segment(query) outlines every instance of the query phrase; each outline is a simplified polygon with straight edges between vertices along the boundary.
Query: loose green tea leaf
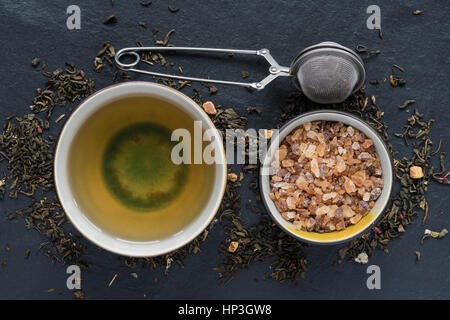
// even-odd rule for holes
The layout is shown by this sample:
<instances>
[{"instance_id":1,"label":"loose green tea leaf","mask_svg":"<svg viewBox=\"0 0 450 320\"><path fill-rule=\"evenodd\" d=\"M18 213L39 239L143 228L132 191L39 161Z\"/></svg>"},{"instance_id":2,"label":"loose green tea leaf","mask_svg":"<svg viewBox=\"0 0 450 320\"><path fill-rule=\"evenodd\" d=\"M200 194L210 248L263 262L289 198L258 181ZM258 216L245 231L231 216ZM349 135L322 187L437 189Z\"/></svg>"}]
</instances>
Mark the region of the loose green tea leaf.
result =
<instances>
[{"instance_id":1,"label":"loose green tea leaf","mask_svg":"<svg viewBox=\"0 0 450 320\"><path fill-rule=\"evenodd\" d=\"M77 299L84 299L85 297L85 295L83 291L82 290L78 290L73 292L73 297Z\"/></svg>"},{"instance_id":2,"label":"loose green tea leaf","mask_svg":"<svg viewBox=\"0 0 450 320\"><path fill-rule=\"evenodd\" d=\"M2 184L8 185L10 198L17 198L19 193L30 196L33 196L36 190L49 191L53 186L53 176L52 172L53 162L53 151L52 146L55 140L50 136L46 138L42 137L43 130L49 129L49 122L40 118L34 114L29 114L24 117L16 117L7 122L0 137L0 149L4 157L8 162L7 167L9 174L6 181L2 180Z\"/></svg>"},{"instance_id":3,"label":"loose green tea leaf","mask_svg":"<svg viewBox=\"0 0 450 320\"><path fill-rule=\"evenodd\" d=\"M115 14L113 14L109 16L103 21L103 24L108 25L115 24L117 22L117 18Z\"/></svg>"},{"instance_id":4,"label":"loose green tea leaf","mask_svg":"<svg viewBox=\"0 0 450 320\"><path fill-rule=\"evenodd\" d=\"M415 251L416 259L417 262L419 262L421 258L421 252L419 251Z\"/></svg>"},{"instance_id":5,"label":"loose green tea leaf","mask_svg":"<svg viewBox=\"0 0 450 320\"><path fill-rule=\"evenodd\" d=\"M67 68L43 73L47 78L45 90L37 89L37 95L34 99L31 109L34 113L18 116L9 116L0 135L0 161L6 160L8 176L0 180L0 197L8 188L10 198L17 198L21 195L33 197L29 205L7 216L9 220L21 215L24 219L26 228L38 231L45 240L38 249L54 261L70 264L77 263L82 266L87 266L83 261L79 260L85 249L84 245L77 242L79 238L64 230L63 226L66 221L66 216L57 200L47 198L45 194L54 192L53 169L54 138L46 133L50 126L50 122L41 118L37 113L45 112L49 118L55 106L59 105L63 106L70 102L83 98L91 93L94 87L93 81L86 79L84 72L75 68L72 64L67 63ZM31 250L27 249L24 254L25 260L29 257ZM60 115L56 121L60 121L64 115Z\"/></svg>"},{"instance_id":6,"label":"loose green tea leaf","mask_svg":"<svg viewBox=\"0 0 450 320\"><path fill-rule=\"evenodd\" d=\"M55 107L58 106L63 106L68 102L73 102L81 99L91 94L94 90L94 83L92 79L87 79L83 70L78 70L72 63L66 63L66 67L64 70L59 68L52 72L44 72L45 77L49 78L45 84L45 89L37 88L37 94L30 108L34 113L46 112L49 119Z\"/></svg>"},{"instance_id":7,"label":"loose green tea leaf","mask_svg":"<svg viewBox=\"0 0 450 320\"><path fill-rule=\"evenodd\" d=\"M149 7L152 3L152 1L147 1L145 2L140 2L140 5L144 7Z\"/></svg>"},{"instance_id":8,"label":"loose green tea leaf","mask_svg":"<svg viewBox=\"0 0 450 320\"><path fill-rule=\"evenodd\" d=\"M172 29L165 35L164 40L156 40L156 37L154 42L156 45L167 46L171 35L175 32L175 29ZM156 32L154 35L156 36Z\"/></svg>"},{"instance_id":9,"label":"loose green tea leaf","mask_svg":"<svg viewBox=\"0 0 450 320\"><path fill-rule=\"evenodd\" d=\"M399 106L399 109L404 109L410 105L416 102L414 101L416 100L412 100L412 99L410 100L406 100L403 104Z\"/></svg>"},{"instance_id":10,"label":"loose green tea leaf","mask_svg":"<svg viewBox=\"0 0 450 320\"><path fill-rule=\"evenodd\" d=\"M248 106L246 110L247 110L247 113L252 114L254 113L255 114L261 115L262 113L262 111L258 108L252 106Z\"/></svg>"},{"instance_id":11,"label":"loose green tea leaf","mask_svg":"<svg viewBox=\"0 0 450 320\"><path fill-rule=\"evenodd\" d=\"M174 7L171 3L173 1L169 0L168 10L173 13L175 13L179 11L181 9L179 8Z\"/></svg>"},{"instance_id":12,"label":"loose green tea leaf","mask_svg":"<svg viewBox=\"0 0 450 320\"><path fill-rule=\"evenodd\" d=\"M242 78L246 78L249 77L249 72L247 71L241 71L241 74Z\"/></svg>"},{"instance_id":13,"label":"loose green tea leaf","mask_svg":"<svg viewBox=\"0 0 450 320\"><path fill-rule=\"evenodd\" d=\"M396 64L393 64L392 67L397 69L403 72L406 70L402 67Z\"/></svg>"},{"instance_id":14,"label":"loose green tea leaf","mask_svg":"<svg viewBox=\"0 0 450 320\"><path fill-rule=\"evenodd\" d=\"M42 245L40 249L43 253L54 261L66 264L78 263L80 265L86 265L79 260L85 250L85 245L77 242L81 239L64 230L63 225L67 220L66 216L59 203L55 198L51 200L44 197L40 201L32 200L28 207L18 210L17 214L21 216L25 219L25 225L28 230L32 229L38 231L47 241Z\"/></svg>"},{"instance_id":15,"label":"loose green tea leaf","mask_svg":"<svg viewBox=\"0 0 450 320\"><path fill-rule=\"evenodd\" d=\"M443 238L444 237L448 234L448 230L444 228L440 232L434 231L428 230L430 229L425 229L424 234L421 240L422 245L423 243L423 241L428 238L431 237L437 239Z\"/></svg>"},{"instance_id":16,"label":"loose green tea leaf","mask_svg":"<svg viewBox=\"0 0 450 320\"><path fill-rule=\"evenodd\" d=\"M99 72L105 67L104 60L106 60L110 66L114 66L113 60L115 56L115 49L113 45L109 42L105 42L107 43L104 43L103 48L99 51L94 59L94 70L98 72Z\"/></svg>"},{"instance_id":17,"label":"loose green tea leaf","mask_svg":"<svg viewBox=\"0 0 450 320\"><path fill-rule=\"evenodd\" d=\"M368 49L368 47L364 45L360 44L358 44L356 48L356 51L359 53L363 53L367 51Z\"/></svg>"},{"instance_id":18,"label":"loose green tea leaf","mask_svg":"<svg viewBox=\"0 0 450 320\"><path fill-rule=\"evenodd\" d=\"M37 57L33 59L31 63L33 67L33 68L37 68L40 63L40 58Z\"/></svg>"}]
</instances>

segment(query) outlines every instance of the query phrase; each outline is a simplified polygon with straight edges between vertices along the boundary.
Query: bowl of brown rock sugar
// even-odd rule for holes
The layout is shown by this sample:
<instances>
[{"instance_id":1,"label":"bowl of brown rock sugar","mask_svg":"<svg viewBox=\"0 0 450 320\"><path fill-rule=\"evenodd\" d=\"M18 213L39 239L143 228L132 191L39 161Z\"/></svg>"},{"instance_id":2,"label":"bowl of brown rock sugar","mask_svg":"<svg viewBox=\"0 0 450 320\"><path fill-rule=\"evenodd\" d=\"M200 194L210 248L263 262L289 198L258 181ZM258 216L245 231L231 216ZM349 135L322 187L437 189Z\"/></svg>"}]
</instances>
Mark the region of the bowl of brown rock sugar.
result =
<instances>
[{"instance_id":1,"label":"bowl of brown rock sugar","mask_svg":"<svg viewBox=\"0 0 450 320\"><path fill-rule=\"evenodd\" d=\"M262 160L260 179L262 199L270 215L283 230L300 240L315 244L335 244L349 241L367 232L381 216L388 203L393 187L394 176L391 155L386 145L375 129L356 116L345 112L330 110L322 110L303 114L286 123L272 138L266 154Z\"/></svg>"}]
</instances>

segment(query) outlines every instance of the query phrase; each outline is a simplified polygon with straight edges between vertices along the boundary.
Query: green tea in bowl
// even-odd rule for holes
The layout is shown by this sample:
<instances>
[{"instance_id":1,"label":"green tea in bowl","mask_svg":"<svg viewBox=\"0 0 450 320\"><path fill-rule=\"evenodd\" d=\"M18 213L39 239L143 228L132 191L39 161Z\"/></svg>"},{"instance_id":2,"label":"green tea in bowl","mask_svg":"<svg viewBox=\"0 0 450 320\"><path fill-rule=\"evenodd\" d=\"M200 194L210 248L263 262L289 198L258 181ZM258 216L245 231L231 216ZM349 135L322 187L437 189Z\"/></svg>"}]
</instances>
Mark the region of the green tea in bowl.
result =
<instances>
[{"instance_id":1,"label":"green tea in bowl","mask_svg":"<svg viewBox=\"0 0 450 320\"><path fill-rule=\"evenodd\" d=\"M153 256L174 250L191 240L206 228L217 210L224 191L226 176L225 154L220 135L214 130L216 136L210 141L200 141L202 150L208 145L213 145L217 157L224 160L213 163L188 161L180 163L174 160L174 152L182 142L184 147L183 153L197 148L194 138L180 141L174 133L181 129L190 136L202 136L207 129L214 129L213 124L197 104L182 94L170 88L152 83L130 82L103 90L89 98L75 111L64 127L58 142L55 160L55 179L59 198L68 216L77 228L90 239L110 251L131 256ZM200 123L202 128L199 134L196 123Z\"/></svg>"}]
</instances>

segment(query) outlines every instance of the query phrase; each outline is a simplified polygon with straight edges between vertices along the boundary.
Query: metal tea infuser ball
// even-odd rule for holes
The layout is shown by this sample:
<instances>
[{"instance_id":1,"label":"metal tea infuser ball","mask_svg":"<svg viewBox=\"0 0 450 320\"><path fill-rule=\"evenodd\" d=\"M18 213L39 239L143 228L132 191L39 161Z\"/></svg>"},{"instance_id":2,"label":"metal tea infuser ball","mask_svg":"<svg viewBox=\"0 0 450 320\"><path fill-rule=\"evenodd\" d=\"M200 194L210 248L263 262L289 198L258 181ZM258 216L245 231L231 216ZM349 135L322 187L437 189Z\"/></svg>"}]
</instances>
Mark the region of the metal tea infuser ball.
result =
<instances>
[{"instance_id":1,"label":"metal tea infuser ball","mask_svg":"<svg viewBox=\"0 0 450 320\"><path fill-rule=\"evenodd\" d=\"M261 90L279 76L286 76L291 78L296 88L312 101L323 104L337 103L342 102L355 92L361 88L365 80L365 72L363 61L354 51L335 42L323 42L303 49L295 58L289 67L280 66L270 54L269 49L251 50L242 50L207 48L179 47L132 47L120 49L115 56L115 62L120 69L155 76L182 80L197 81L210 83L236 85ZM230 53L236 54L255 55L264 57L270 65L269 70L270 74L259 82L238 82L190 77L153 72L135 68L141 60L140 53L145 51L158 52L158 51L171 52L178 51L195 52ZM124 63L120 61L123 56L130 56L135 60L130 63Z\"/></svg>"}]
</instances>

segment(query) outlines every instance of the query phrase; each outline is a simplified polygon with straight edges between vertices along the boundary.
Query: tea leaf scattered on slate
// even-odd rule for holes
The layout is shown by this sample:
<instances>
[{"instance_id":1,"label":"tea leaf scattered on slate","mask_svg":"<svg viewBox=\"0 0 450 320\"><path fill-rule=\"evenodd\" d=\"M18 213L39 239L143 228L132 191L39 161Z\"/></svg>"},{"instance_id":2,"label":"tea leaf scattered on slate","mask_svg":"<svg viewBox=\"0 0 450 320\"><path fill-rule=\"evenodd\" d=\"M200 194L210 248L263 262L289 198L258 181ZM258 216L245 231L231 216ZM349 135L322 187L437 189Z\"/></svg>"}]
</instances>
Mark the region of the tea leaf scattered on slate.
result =
<instances>
[{"instance_id":1,"label":"tea leaf scattered on slate","mask_svg":"<svg viewBox=\"0 0 450 320\"><path fill-rule=\"evenodd\" d=\"M84 299L85 297L85 295L83 291L82 290L78 290L73 292L73 297L77 299Z\"/></svg>"},{"instance_id":2,"label":"tea leaf scattered on slate","mask_svg":"<svg viewBox=\"0 0 450 320\"><path fill-rule=\"evenodd\" d=\"M115 49L110 42L105 42L102 49L99 51L94 59L94 69L96 72L100 72L105 66L104 60L106 60L110 66L113 66L114 64L113 60L115 56Z\"/></svg>"},{"instance_id":3,"label":"tea leaf scattered on slate","mask_svg":"<svg viewBox=\"0 0 450 320\"><path fill-rule=\"evenodd\" d=\"M147 1L145 2L140 2L140 5L144 7L149 7L152 3L152 1Z\"/></svg>"},{"instance_id":4,"label":"tea leaf scattered on slate","mask_svg":"<svg viewBox=\"0 0 450 320\"><path fill-rule=\"evenodd\" d=\"M406 100L403 104L399 106L399 109L404 109L410 105L416 102L414 101L416 100L412 100L412 99L410 100Z\"/></svg>"},{"instance_id":5,"label":"tea leaf scattered on slate","mask_svg":"<svg viewBox=\"0 0 450 320\"><path fill-rule=\"evenodd\" d=\"M103 21L103 24L107 25L114 24L117 22L117 18L115 14L113 14L109 16Z\"/></svg>"},{"instance_id":6,"label":"tea leaf scattered on slate","mask_svg":"<svg viewBox=\"0 0 450 320\"><path fill-rule=\"evenodd\" d=\"M85 246L77 241L80 237L76 237L69 232L65 231L63 225L67 220L66 216L59 203L56 199L50 200L45 197L38 201L33 198L28 207L18 210L17 214L21 216L25 219L25 225L28 230L32 229L37 231L48 240L43 243L40 249L43 253L54 261L66 264L80 263L79 259L85 251Z\"/></svg>"},{"instance_id":7,"label":"tea leaf scattered on slate","mask_svg":"<svg viewBox=\"0 0 450 320\"><path fill-rule=\"evenodd\" d=\"M50 136L46 138L42 137L43 130L49 129L49 122L40 118L34 114L29 114L23 117L16 117L12 118L6 123L0 136L0 147L1 153L7 162L8 175L5 182L5 187L7 186L10 198L17 198L20 193L29 196L33 196L36 190L49 191L53 186L53 150L54 138Z\"/></svg>"},{"instance_id":8,"label":"tea leaf scattered on slate","mask_svg":"<svg viewBox=\"0 0 450 320\"><path fill-rule=\"evenodd\" d=\"M9 220L21 215L25 220L25 227L39 232L45 240L38 249L54 261L68 264L77 263L82 266L87 265L79 260L85 249L84 245L77 242L78 238L65 230L63 226L66 221L66 217L57 199L49 199L46 195L54 196L53 166L54 138L46 133L50 126L50 122L40 117L37 113L46 112L48 119L57 105L63 106L67 103L83 98L93 92L94 88L93 80L88 80L82 70L78 70L74 65L67 63L67 68L43 73L48 79L45 84L45 90L37 89L37 94L30 108L34 112L23 116L9 116L0 135L0 161L7 160L7 176L1 180L0 189L0 198L7 188L10 198L17 199L21 194L32 198L29 205L7 216ZM31 250L27 249L24 256L28 260Z\"/></svg>"},{"instance_id":9,"label":"tea leaf scattered on slate","mask_svg":"<svg viewBox=\"0 0 450 320\"><path fill-rule=\"evenodd\" d=\"M173 13L175 13L179 11L180 9L181 8L174 7L172 3L170 3L174 0L168 0L169 4L168 5L168 10Z\"/></svg>"},{"instance_id":10,"label":"tea leaf scattered on slate","mask_svg":"<svg viewBox=\"0 0 450 320\"><path fill-rule=\"evenodd\" d=\"M383 216L373 229L362 236L354 240L339 250L338 255L338 263L346 259L354 260L363 252L371 256L375 248L387 251L387 245L391 240L399 237L418 214L422 203L426 203L425 196L431 178L436 178L444 173L444 156L441 155L441 169L439 173L434 173L434 168L429 165L432 155L431 146L433 141L428 137L434 120L422 121L423 115L416 111L407 121L405 133L401 135L413 140L415 152L411 158L401 157L394 160L395 174L400 184L400 191L392 197L391 201ZM269 260L278 268L279 272L273 272L267 276L280 280L290 280L295 282L298 278L298 273L303 274L306 269L306 245L288 236L268 219L268 214L264 213L259 223L248 228L243 228L238 215L230 213L231 225L225 228L227 238L221 247L224 255L224 261L214 269L220 272L220 279L231 278L237 270L248 268L254 261ZM362 89L341 104L333 104L331 108L356 114L372 126L386 142L389 152L397 158L398 153L394 151L383 118L384 113L377 104L374 95L369 100ZM319 106L308 100L301 93L295 92L287 96L287 104L283 111L280 125L294 117L307 111L316 110ZM414 165L420 165L427 171L423 179L412 179L409 175L409 168ZM250 242L248 246L239 246L235 253L229 253L226 249L231 241L242 241L243 237ZM282 244L275 250L264 250L264 243L273 247L279 240ZM250 185L254 190L258 191L257 174L257 169L254 173L255 182ZM260 208L252 208L260 213L265 211ZM412 130L418 130L416 134L412 134ZM447 183L442 178L439 183ZM298 254L293 259L292 252ZM422 209L425 214L426 204Z\"/></svg>"},{"instance_id":11,"label":"tea leaf scattered on slate","mask_svg":"<svg viewBox=\"0 0 450 320\"><path fill-rule=\"evenodd\" d=\"M94 83L92 79L87 79L83 70L79 70L72 64L66 62L66 67L64 70L60 68L52 72L44 72L44 76L50 79L45 82L45 89L38 88L36 97L34 98L30 109L35 113L45 112L49 118L56 106L64 106L68 102L73 102L86 97L94 92Z\"/></svg>"},{"instance_id":12,"label":"tea leaf scattered on slate","mask_svg":"<svg viewBox=\"0 0 450 320\"><path fill-rule=\"evenodd\" d=\"M416 259L417 262L419 262L421 258L421 252L419 251L415 251Z\"/></svg>"},{"instance_id":13,"label":"tea leaf scattered on slate","mask_svg":"<svg viewBox=\"0 0 450 320\"><path fill-rule=\"evenodd\" d=\"M40 63L41 59L40 61L40 58L37 57L33 59L31 63L33 67L33 68L37 68Z\"/></svg>"}]
</instances>

